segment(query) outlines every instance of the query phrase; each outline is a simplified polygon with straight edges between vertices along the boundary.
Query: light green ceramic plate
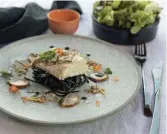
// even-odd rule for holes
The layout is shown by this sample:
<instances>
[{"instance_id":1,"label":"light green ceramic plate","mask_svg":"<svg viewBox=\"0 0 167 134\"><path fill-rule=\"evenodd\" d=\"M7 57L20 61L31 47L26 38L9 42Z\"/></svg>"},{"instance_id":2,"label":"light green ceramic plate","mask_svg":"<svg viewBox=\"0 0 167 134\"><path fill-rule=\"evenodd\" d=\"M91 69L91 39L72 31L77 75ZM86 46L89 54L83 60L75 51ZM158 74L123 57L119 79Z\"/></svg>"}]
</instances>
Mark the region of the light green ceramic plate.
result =
<instances>
[{"instance_id":1,"label":"light green ceramic plate","mask_svg":"<svg viewBox=\"0 0 167 134\"><path fill-rule=\"evenodd\" d=\"M8 90L8 85L3 78L0 78L0 109L13 116L19 119L36 123L49 124L65 124L81 122L92 120L115 112L121 108L131 100L135 95L140 86L139 75L135 62L133 58L127 54L116 49L115 49L114 45L98 40L77 36L53 35L45 35L26 39L11 44L1 49L0 50L0 69L4 69L9 68L13 61L26 58L30 53L38 53L49 49L49 46L53 45L57 47L61 47L63 48L68 46L71 48L80 50L84 54L91 53L91 58L101 63L106 67L110 67L113 73L108 81L98 85L106 89L106 96L104 97L100 95L90 96L86 102L82 102L74 107L70 108L61 108L55 103L42 104L30 103L23 103L20 97L21 94L27 95L26 89L22 89L20 94L11 94ZM31 83L30 88L38 90L46 90L44 87L34 83ZM113 79L114 76L118 76L120 80L118 82L114 82ZM100 101L100 107L96 107L96 100ZM84 90L87 85L85 85L79 90ZM86 95L81 93L81 97Z\"/></svg>"}]
</instances>

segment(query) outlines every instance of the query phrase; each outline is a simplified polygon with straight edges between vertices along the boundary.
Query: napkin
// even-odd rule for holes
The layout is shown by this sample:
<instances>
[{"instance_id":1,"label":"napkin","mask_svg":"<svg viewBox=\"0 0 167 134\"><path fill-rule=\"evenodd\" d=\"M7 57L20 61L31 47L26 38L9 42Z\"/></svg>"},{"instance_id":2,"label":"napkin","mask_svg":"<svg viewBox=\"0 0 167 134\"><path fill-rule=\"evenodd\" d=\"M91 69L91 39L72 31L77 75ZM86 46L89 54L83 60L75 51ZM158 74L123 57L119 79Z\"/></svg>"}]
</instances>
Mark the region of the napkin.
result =
<instances>
[{"instance_id":1,"label":"napkin","mask_svg":"<svg viewBox=\"0 0 167 134\"><path fill-rule=\"evenodd\" d=\"M12 7L8 8L0 8L0 44L4 44L8 43L21 39L37 35L39 35L45 32L48 28L48 26L47 13L52 10L57 9L64 9L62 8L70 9L74 10L82 14L82 12L81 8L77 2L75 1L54 1L52 4L51 8L49 10L41 7L39 5L35 3L28 3L25 7L25 8Z\"/></svg>"}]
</instances>

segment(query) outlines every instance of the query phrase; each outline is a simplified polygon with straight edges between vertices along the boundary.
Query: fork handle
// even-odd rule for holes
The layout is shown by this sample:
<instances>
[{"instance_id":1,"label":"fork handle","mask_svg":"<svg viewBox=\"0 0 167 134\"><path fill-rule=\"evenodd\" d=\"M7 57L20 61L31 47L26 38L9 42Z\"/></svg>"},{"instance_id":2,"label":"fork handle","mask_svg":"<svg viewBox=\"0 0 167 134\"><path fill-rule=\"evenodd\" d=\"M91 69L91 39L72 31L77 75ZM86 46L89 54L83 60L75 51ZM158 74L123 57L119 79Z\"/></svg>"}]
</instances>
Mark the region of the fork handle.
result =
<instances>
[{"instance_id":1,"label":"fork handle","mask_svg":"<svg viewBox=\"0 0 167 134\"><path fill-rule=\"evenodd\" d=\"M146 84L145 75L144 69L142 69L142 75L143 89L144 90L143 93L144 109L144 115L149 116L147 117L151 117L152 116L151 103L151 99L149 93L146 88Z\"/></svg>"}]
</instances>

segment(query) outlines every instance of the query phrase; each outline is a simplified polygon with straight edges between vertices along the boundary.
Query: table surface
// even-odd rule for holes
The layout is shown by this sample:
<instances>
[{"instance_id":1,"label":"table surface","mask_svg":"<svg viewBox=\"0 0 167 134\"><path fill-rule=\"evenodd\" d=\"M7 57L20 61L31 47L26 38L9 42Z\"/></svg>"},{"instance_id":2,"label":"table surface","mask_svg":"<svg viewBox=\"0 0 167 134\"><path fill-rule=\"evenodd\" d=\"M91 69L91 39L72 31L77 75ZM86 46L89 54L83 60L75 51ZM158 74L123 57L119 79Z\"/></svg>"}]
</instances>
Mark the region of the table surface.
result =
<instances>
[{"instance_id":1,"label":"table surface","mask_svg":"<svg viewBox=\"0 0 167 134\"><path fill-rule=\"evenodd\" d=\"M77 124L67 125L45 126L37 125L23 122L16 120L10 116L0 111L0 134L23 134L21 133L28 134L65 134L148 134L151 126L151 122L152 118L145 117L142 112L142 88L133 101L126 106L122 109L113 115L110 115L93 121ZM146 73L147 87L149 91L153 102L153 81L152 77L151 70L154 65L160 61L163 61L166 65L166 39L165 34L166 32L164 26L166 27L165 22L165 13L166 7L161 15L161 20L157 36L154 40L148 43L147 44L148 57L144 67ZM78 0L84 12L81 18L79 29L75 34L85 36L96 38L93 33L92 29L91 18L92 9L92 4L94 0L87 1L83 0ZM159 134L166 134L166 90L165 92L166 86L166 82L165 78L166 70L165 68L161 87L161 95L160 100L161 104L160 115L160 127ZM27 3L31 1L35 1L43 7L48 8L51 6L52 0L23 0L25 1L17 0L0 0L0 7L19 6L17 7L23 6ZM133 55L134 50L134 46L120 46L119 44L118 49L123 50ZM161 5L165 5L165 0L160 0ZM45 34L52 34L49 29Z\"/></svg>"}]
</instances>

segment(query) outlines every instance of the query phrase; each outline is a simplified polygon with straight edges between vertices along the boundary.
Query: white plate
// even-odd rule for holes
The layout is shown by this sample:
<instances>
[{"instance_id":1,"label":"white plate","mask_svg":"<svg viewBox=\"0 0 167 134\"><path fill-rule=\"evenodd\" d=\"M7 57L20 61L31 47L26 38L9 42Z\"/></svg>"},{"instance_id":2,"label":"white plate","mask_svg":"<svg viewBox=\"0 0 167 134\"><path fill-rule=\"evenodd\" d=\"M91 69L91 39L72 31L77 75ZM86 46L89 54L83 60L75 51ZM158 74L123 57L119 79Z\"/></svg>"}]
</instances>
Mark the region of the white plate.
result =
<instances>
[{"instance_id":1,"label":"white plate","mask_svg":"<svg viewBox=\"0 0 167 134\"><path fill-rule=\"evenodd\" d=\"M99 62L106 67L110 67L113 73L110 77L109 81L103 83L98 85L106 89L106 97L100 96L100 95L88 97L87 103L82 102L74 107L70 108L61 108L55 103L42 104L30 103L23 103L20 97L20 94L13 94L8 91L8 84L6 84L4 79L0 77L0 109L13 116L23 120L37 123L48 124L64 124L82 122L87 121L101 117L110 113L110 114L115 112L121 108L131 100L135 95L140 85L139 76L135 62L133 58L127 54L116 49L115 49L114 45L107 43L103 41L77 36L55 35L44 35L30 38L29 38L13 43L5 47L0 50L0 69L10 68L9 67L15 59L23 59L27 57L31 53L38 53L49 49L49 46L54 45L54 46L63 48L68 46L71 48L80 50L84 54L88 53L92 54L90 58L94 59ZM31 86L28 88L33 88L41 90L45 90L44 86L40 86L37 84L31 83ZM113 79L114 76L118 76L120 80L118 82L114 82ZM100 107L96 107L96 100L100 101ZM26 94L26 89L21 90L21 94ZM87 85L85 85L79 90L84 90ZM86 94L80 94L83 96Z\"/></svg>"}]
</instances>

